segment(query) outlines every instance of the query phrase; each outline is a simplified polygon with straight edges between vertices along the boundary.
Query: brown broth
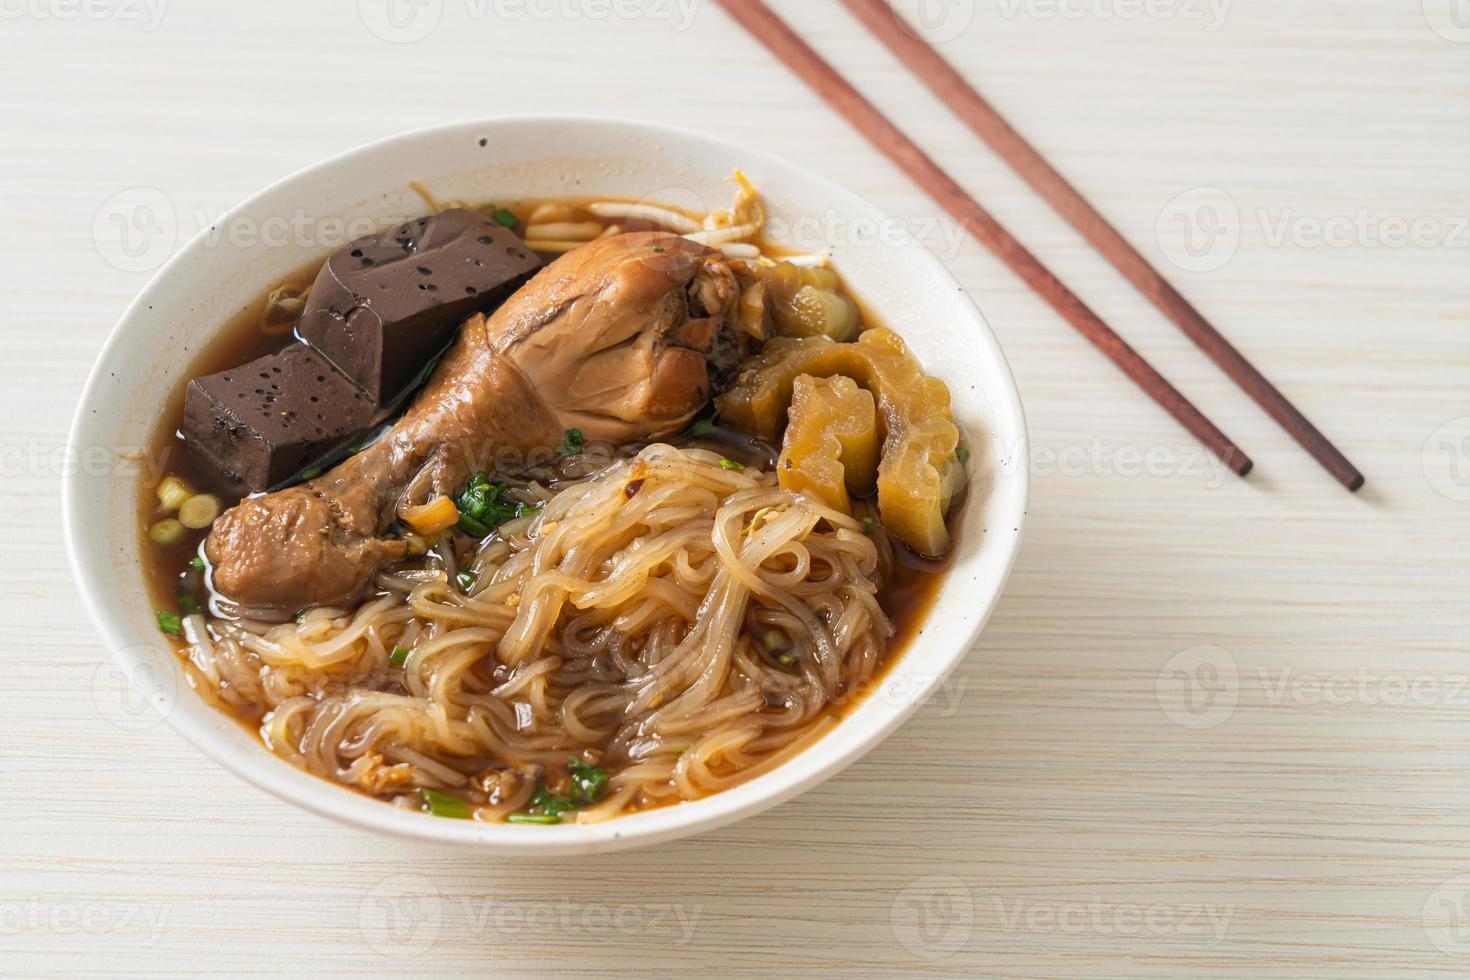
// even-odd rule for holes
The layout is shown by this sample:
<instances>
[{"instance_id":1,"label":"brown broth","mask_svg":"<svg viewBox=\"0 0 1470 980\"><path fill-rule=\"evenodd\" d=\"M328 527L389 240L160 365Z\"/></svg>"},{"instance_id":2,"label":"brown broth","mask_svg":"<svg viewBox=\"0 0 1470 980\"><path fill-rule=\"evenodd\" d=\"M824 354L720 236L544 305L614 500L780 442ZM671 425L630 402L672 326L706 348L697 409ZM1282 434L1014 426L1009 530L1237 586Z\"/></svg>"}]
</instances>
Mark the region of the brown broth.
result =
<instances>
[{"instance_id":1,"label":"brown broth","mask_svg":"<svg viewBox=\"0 0 1470 980\"><path fill-rule=\"evenodd\" d=\"M919 633L937 597L947 564L919 558L896 545L889 580L880 591L880 604L896 629L875 675L855 695L855 700L871 692ZM190 567L190 559L200 555L208 530L187 531L180 542L166 547L153 543L146 532L151 524L162 517L154 484L145 478L140 482L137 512L142 546L145 586L157 610L177 610L181 593L202 603L209 599L203 575ZM297 340L292 330L269 337L260 329L269 289L222 324L216 336L190 360L187 378L217 373L278 351ZM156 471L182 478L195 490L219 492L207 468L198 464L180 436L187 379L168 394L160 422L151 441L152 458L163 463ZM774 448L726 428L706 437L669 440L677 445L696 445L719 450L749 464L772 466L775 456ZM231 705L218 698L189 665L181 642L175 642L192 685L204 698L254 733L265 715L264 708ZM521 234L531 213L542 204L552 203L572 207L574 221L595 221L606 227L619 222L594 216L580 207L589 200L539 199L498 205L517 215ZM864 326L877 326L881 321L843 284L838 287L858 304ZM310 284L323 263L306 265L286 281ZM226 509L239 501L220 495ZM856 705L845 701L840 710L849 711ZM543 261L552 261L556 255L542 255ZM951 516L965 503L957 501ZM629 230L645 228L635 222Z\"/></svg>"}]
</instances>

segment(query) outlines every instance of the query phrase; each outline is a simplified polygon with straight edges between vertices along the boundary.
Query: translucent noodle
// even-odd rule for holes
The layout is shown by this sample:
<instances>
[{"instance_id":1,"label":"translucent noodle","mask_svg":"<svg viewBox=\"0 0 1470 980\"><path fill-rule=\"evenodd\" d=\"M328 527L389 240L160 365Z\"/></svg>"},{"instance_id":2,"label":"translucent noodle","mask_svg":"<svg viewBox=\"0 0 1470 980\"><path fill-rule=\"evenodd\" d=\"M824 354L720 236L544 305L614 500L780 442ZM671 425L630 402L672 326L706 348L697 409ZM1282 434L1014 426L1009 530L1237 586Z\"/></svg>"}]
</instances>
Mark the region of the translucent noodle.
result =
<instances>
[{"instance_id":1,"label":"translucent noodle","mask_svg":"<svg viewBox=\"0 0 1470 980\"><path fill-rule=\"evenodd\" d=\"M554 494L528 527L502 529L459 562L478 577L469 595L448 583L452 553L381 573L377 595L354 611L316 609L287 625L213 619L189 652L196 668L224 701L256 709L271 750L312 772L406 805L419 787L448 791L470 802L478 819L503 820L575 754L610 773L608 795L574 817L591 821L715 793L771 769L831 726L832 707L877 670L892 629L877 602L882 546L856 519L779 488L770 472L733 467L712 452L654 445Z\"/></svg>"}]
</instances>

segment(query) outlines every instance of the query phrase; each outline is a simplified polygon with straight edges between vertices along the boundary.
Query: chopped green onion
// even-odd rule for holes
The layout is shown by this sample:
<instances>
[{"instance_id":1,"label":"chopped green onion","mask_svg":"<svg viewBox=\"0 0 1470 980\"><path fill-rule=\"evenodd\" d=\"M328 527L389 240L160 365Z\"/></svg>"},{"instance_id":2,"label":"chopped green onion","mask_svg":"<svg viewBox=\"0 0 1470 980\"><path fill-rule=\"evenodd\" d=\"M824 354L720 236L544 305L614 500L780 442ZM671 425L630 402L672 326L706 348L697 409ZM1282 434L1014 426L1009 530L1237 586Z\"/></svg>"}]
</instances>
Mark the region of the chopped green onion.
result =
<instances>
[{"instance_id":1,"label":"chopped green onion","mask_svg":"<svg viewBox=\"0 0 1470 980\"><path fill-rule=\"evenodd\" d=\"M460 517L458 529L473 538L483 539L502 524L527 512L526 505L514 503L505 499L509 486L503 483L490 483L487 473L479 472L470 477L465 489L455 501Z\"/></svg>"},{"instance_id":2,"label":"chopped green onion","mask_svg":"<svg viewBox=\"0 0 1470 980\"><path fill-rule=\"evenodd\" d=\"M190 497L178 510L178 519L183 526L190 529L201 530L210 527L220 514L223 506L218 498L211 494L201 494Z\"/></svg>"},{"instance_id":3,"label":"chopped green onion","mask_svg":"<svg viewBox=\"0 0 1470 980\"><path fill-rule=\"evenodd\" d=\"M202 572L206 571L206 565L204 559L196 555L189 563L192 568L197 571Z\"/></svg>"},{"instance_id":4,"label":"chopped green onion","mask_svg":"<svg viewBox=\"0 0 1470 980\"><path fill-rule=\"evenodd\" d=\"M665 248L661 246L655 246L652 250L656 253L661 254L665 252Z\"/></svg>"},{"instance_id":5,"label":"chopped green onion","mask_svg":"<svg viewBox=\"0 0 1470 980\"><path fill-rule=\"evenodd\" d=\"M568 428L564 434L564 439L558 450L559 454L565 456L577 454L583 450L585 442L583 433L578 428Z\"/></svg>"},{"instance_id":6,"label":"chopped green onion","mask_svg":"<svg viewBox=\"0 0 1470 980\"><path fill-rule=\"evenodd\" d=\"M862 518L863 533L870 536L875 534L877 530L877 522L870 516L866 516Z\"/></svg>"},{"instance_id":7,"label":"chopped green onion","mask_svg":"<svg viewBox=\"0 0 1470 980\"><path fill-rule=\"evenodd\" d=\"M598 802L607 792L609 781L608 773L602 769L589 766L574 757L568 763L568 768L572 778L572 798L580 805L588 805Z\"/></svg>"},{"instance_id":8,"label":"chopped green onion","mask_svg":"<svg viewBox=\"0 0 1470 980\"><path fill-rule=\"evenodd\" d=\"M462 514L457 524L458 529L469 536L478 539L482 539L489 536L494 528L468 514Z\"/></svg>"},{"instance_id":9,"label":"chopped green onion","mask_svg":"<svg viewBox=\"0 0 1470 980\"><path fill-rule=\"evenodd\" d=\"M788 666L796 662L796 657L792 654L782 654L777 658L779 663L784 666Z\"/></svg>"},{"instance_id":10,"label":"chopped green onion","mask_svg":"<svg viewBox=\"0 0 1470 980\"><path fill-rule=\"evenodd\" d=\"M544 787L537 789L530 801L527 811L507 816L508 822L547 825L561 822L561 815L599 802L607 793L610 782L609 774L605 770L591 766L574 757L567 762L567 768L571 776L571 792L567 795L555 795Z\"/></svg>"},{"instance_id":11,"label":"chopped green onion","mask_svg":"<svg viewBox=\"0 0 1470 980\"><path fill-rule=\"evenodd\" d=\"M470 805L460 798L428 788L420 788L419 793L422 809L433 816L457 819L468 819L471 815Z\"/></svg>"},{"instance_id":12,"label":"chopped green onion","mask_svg":"<svg viewBox=\"0 0 1470 980\"><path fill-rule=\"evenodd\" d=\"M169 476L158 484L156 491L163 513L174 513L189 497L193 496L193 492L183 480L175 476Z\"/></svg>"},{"instance_id":13,"label":"chopped green onion","mask_svg":"<svg viewBox=\"0 0 1470 980\"><path fill-rule=\"evenodd\" d=\"M543 825L553 825L561 823L560 815L551 814L513 813L507 816L507 821L511 823L520 824Z\"/></svg>"},{"instance_id":14,"label":"chopped green onion","mask_svg":"<svg viewBox=\"0 0 1470 980\"><path fill-rule=\"evenodd\" d=\"M538 789L532 797L529 806L529 810L539 810L548 815L559 816L561 813L578 809L577 804L568 796L561 796L553 794L544 787Z\"/></svg>"},{"instance_id":15,"label":"chopped green onion","mask_svg":"<svg viewBox=\"0 0 1470 980\"><path fill-rule=\"evenodd\" d=\"M185 615L196 615L203 611L199 603L191 596L187 594L181 594L178 598L178 603L181 610Z\"/></svg>"},{"instance_id":16,"label":"chopped green onion","mask_svg":"<svg viewBox=\"0 0 1470 980\"><path fill-rule=\"evenodd\" d=\"M720 467L726 470L739 472L743 471L747 468L745 464L729 459L721 459L719 463Z\"/></svg>"},{"instance_id":17,"label":"chopped green onion","mask_svg":"<svg viewBox=\"0 0 1470 980\"><path fill-rule=\"evenodd\" d=\"M958 447L955 452L955 457L961 466L967 466L971 456L970 451L964 447Z\"/></svg>"},{"instance_id":18,"label":"chopped green onion","mask_svg":"<svg viewBox=\"0 0 1470 980\"><path fill-rule=\"evenodd\" d=\"M505 208L488 205L480 210L498 224L509 229L514 229L519 224L519 220L514 213Z\"/></svg>"},{"instance_id":19,"label":"chopped green onion","mask_svg":"<svg viewBox=\"0 0 1470 980\"><path fill-rule=\"evenodd\" d=\"M468 570L463 570L457 574L455 581L457 586L461 592L468 594L478 580L478 576L475 572Z\"/></svg>"},{"instance_id":20,"label":"chopped green onion","mask_svg":"<svg viewBox=\"0 0 1470 980\"><path fill-rule=\"evenodd\" d=\"M404 666L412 651L408 648L400 645L394 647L390 653L388 659L391 664L398 667Z\"/></svg>"},{"instance_id":21,"label":"chopped green onion","mask_svg":"<svg viewBox=\"0 0 1470 980\"><path fill-rule=\"evenodd\" d=\"M687 435L691 437L703 437L716 434L718 431L717 427L708 419L699 419L694 422L687 431Z\"/></svg>"},{"instance_id":22,"label":"chopped green onion","mask_svg":"<svg viewBox=\"0 0 1470 980\"><path fill-rule=\"evenodd\" d=\"M170 546L178 543L185 537L185 527L177 520L173 518L165 518L151 525L148 531L149 538L156 544L163 546Z\"/></svg>"},{"instance_id":23,"label":"chopped green onion","mask_svg":"<svg viewBox=\"0 0 1470 980\"><path fill-rule=\"evenodd\" d=\"M165 634L173 636L182 636L182 620L178 614L168 610L158 610L156 615L159 628Z\"/></svg>"}]
</instances>

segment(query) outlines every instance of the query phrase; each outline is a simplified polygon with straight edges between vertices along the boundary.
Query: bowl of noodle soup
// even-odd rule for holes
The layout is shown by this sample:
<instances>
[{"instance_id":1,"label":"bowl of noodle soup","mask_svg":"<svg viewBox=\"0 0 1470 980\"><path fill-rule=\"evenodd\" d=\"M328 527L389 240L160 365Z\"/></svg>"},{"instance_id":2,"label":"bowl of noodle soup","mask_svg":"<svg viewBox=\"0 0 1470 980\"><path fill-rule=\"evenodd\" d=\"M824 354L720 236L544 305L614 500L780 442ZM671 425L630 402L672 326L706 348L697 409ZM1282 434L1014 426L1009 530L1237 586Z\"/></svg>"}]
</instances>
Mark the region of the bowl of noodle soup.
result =
<instances>
[{"instance_id":1,"label":"bowl of noodle soup","mask_svg":"<svg viewBox=\"0 0 1470 980\"><path fill-rule=\"evenodd\" d=\"M78 459L106 451L115 465L80 468L66 478L64 511L69 552L85 604L140 709L127 724L164 720L211 757L259 787L319 814L374 832L516 854L578 854L641 846L722 826L780 803L848 766L911 716L966 655L998 600L1018 550L1028 494L1025 418L1003 352L974 304L938 261L883 213L819 176L762 153L690 131L590 118L528 118L469 122L417 132L360 148L285 179L233 209L219 224L261 230L289 215L300 230L285 242L263 235L201 234L156 274L113 331L89 380L70 438ZM470 551L431 543L420 560L384 566L369 594L348 605L318 602L284 623L245 607L216 618L213 604L180 636L160 637L160 594L177 584L155 575L146 526L154 487L184 464L168 454L187 379L246 358L218 361L222 326L256 314L266 287L298 279L346 242L454 201L510 203L520 229L576 234L577 221L535 221L537 202L607 200L684 214L721 213L737 169L760 189L765 251L837 271L868 322L892 328L908 354L947 387L965 466L947 529L952 542L941 573L907 577L866 501L841 509L783 489L774 464L708 427L700 438L648 439L630 445L581 443L519 466L515 480L467 485L464 494L494 504L502 524ZM595 746L552 797L523 775L556 764L570 744ZM469 776L444 760L487 753L513 756L524 765ZM599 780L572 817L537 801L576 792L585 771ZM435 819L416 804L468 798L476 819ZM717 230L707 236L732 261L750 261L757 248ZM547 260L581 243L527 238ZM497 651L495 672L481 671L487 647ZM637 213L617 204L604 224Z\"/></svg>"}]
</instances>

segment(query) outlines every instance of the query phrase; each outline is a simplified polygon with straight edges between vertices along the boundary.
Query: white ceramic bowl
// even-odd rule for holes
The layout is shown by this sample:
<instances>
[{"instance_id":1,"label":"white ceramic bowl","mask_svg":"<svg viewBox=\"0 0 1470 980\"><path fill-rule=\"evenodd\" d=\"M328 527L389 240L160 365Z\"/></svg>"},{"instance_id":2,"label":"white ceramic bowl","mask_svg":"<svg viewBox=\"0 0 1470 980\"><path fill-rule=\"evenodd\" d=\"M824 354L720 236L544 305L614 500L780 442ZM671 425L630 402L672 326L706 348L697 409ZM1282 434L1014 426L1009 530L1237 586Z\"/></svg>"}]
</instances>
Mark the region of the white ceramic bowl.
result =
<instances>
[{"instance_id":1,"label":"white ceramic bowl","mask_svg":"<svg viewBox=\"0 0 1470 980\"><path fill-rule=\"evenodd\" d=\"M377 142L288 177L244 202L218 223L228 233L202 232L161 269L113 329L85 389L69 441L78 465L63 487L66 539L76 581L117 667L177 731L221 764L272 794L328 817L371 831L510 854L584 853L642 846L725 825L785 801L852 763L898 727L933 692L973 645L1001 593L1019 546L1028 492L1025 425L1018 393L1000 348L982 316L943 266L894 222L853 194L804 169L701 133L590 118L510 118L444 126ZM832 734L776 770L712 798L591 825L521 826L441 819L395 808L302 772L267 751L256 737L189 690L173 654L160 638L141 576L136 504L140 483L127 453L147 445L164 407L158 393L174 390L187 373L188 353L202 346L229 316L276 281L329 253L345 239L422 213L426 207L407 185L422 180L441 201L599 194L704 202L710 208L728 206L732 189L723 180L739 166L765 194L774 225L787 227L791 243L810 245L813 233L830 238L833 262L860 296L907 340L927 368L950 386L956 416L974 450L970 500L962 515L953 565L924 629L888 673L884 688L848 714Z\"/></svg>"}]
</instances>

